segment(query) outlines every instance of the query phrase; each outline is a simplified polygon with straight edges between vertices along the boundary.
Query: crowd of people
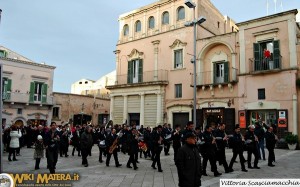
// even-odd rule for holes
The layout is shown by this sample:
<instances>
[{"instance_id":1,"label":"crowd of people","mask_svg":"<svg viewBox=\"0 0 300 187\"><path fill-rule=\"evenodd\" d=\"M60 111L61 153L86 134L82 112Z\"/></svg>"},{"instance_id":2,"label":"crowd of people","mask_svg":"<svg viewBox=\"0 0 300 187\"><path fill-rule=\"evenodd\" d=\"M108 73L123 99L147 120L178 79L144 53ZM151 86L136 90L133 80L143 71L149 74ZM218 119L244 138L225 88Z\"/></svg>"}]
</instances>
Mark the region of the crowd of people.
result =
<instances>
[{"instance_id":1,"label":"crowd of people","mask_svg":"<svg viewBox=\"0 0 300 187\"><path fill-rule=\"evenodd\" d=\"M82 165L88 168L88 157L92 155L92 148L95 144L99 150L99 154L98 159L100 163L104 162L108 168L113 155L115 167L122 167L117 156L121 153L129 155L126 167L137 170L139 162L138 159L143 157L152 161L151 167L159 172L163 172L160 157L162 150L167 157L172 144L174 151L174 161L177 168L179 179L179 186L190 186L186 184L192 184L192 186L201 186L201 175L207 176L207 162L210 162L211 170L215 177L222 175L218 170L217 165L224 167L225 173L233 172L233 166L238 155L239 157L242 172L248 172L244 163L248 164L248 169L261 169L258 165L259 159L266 159L264 149L265 144L269 153L268 162L268 166L273 167L275 160L274 150L277 138L273 132L273 128L259 123L250 126L243 136L239 125L235 125L235 130L233 134L227 135L225 131L226 126L223 122L217 125L212 124L205 126L204 130L194 126L193 122L187 122L185 129L181 129L181 125L176 125L173 130L169 124L159 125L152 129L148 128L125 125L113 125L112 122L105 126L79 125L58 125L53 121L49 127L41 125L37 127L27 126L22 128L13 125L9 128L4 130L3 141L5 145L9 161L17 161L17 156L20 155L20 148L25 145L29 148L34 147L33 156L35 160L35 170L39 169L39 164L45 153L47 160L47 167L51 173L55 173L56 165L58 157L69 157L69 145L73 146L71 153L73 157L76 151L82 159ZM226 148L231 148L233 152L233 156L228 165L225 152ZM245 150L247 153L247 159L242 155ZM254 161L252 165L252 155L254 155Z\"/></svg>"}]
</instances>

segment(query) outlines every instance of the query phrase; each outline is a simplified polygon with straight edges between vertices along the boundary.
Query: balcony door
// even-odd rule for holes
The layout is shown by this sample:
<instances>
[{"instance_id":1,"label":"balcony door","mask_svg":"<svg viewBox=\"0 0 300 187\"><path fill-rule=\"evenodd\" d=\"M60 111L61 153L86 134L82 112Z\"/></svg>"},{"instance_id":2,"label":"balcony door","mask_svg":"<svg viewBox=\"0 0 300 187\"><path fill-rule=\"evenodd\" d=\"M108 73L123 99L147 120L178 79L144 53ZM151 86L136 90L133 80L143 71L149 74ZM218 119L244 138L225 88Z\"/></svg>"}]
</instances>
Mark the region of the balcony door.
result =
<instances>
[{"instance_id":1,"label":"balcony door","mask_svg":"<svg viewBox=\"0 0 300 187\"><path fill-rule=\"evenodd\" d=\"M224 69L224 64L222 63L218 63L216 64L215 75L215 82L218 83L223 83L224 81L224 72L225 74Z\"/></svg>"},{"instance_id":2,"label":"balcony door","mask_svg":"<svg viewBox=\"0 0 300 187\"><path fill-rule=\"evenodd\" d=\"M127 80L128 78L128 83L138 83L142 82L143 74L143 61L140 59L134 59L136 60L129 61L128 64L128 73Z\"/></svg>"}]
</instances>

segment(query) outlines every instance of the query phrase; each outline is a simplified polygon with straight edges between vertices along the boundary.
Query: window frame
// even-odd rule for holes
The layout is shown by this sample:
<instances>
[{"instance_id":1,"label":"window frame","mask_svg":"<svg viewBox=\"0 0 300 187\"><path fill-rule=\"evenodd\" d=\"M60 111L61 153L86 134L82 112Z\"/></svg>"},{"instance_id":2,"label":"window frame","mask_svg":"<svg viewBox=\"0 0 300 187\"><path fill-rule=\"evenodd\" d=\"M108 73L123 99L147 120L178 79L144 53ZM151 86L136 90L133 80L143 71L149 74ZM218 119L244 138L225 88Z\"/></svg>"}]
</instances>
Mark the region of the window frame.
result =
<instances>
[{"instance_id":1,"label":"window frame","mask_svg":"<svg viewBox=\"0 0 300 187\"><path fill-rule=\"evenodd\" d=\"M141 21L140 20L138 20L135 22L135 32L141 32L141 28L142 28ZM138 27L139 26L139 27ZM139 28L139 29L138 29Z\"/></svg>"},{"instance_id":2,"label":"window frame","mask_svg":"<svg viewBox=\"0 0 300 187\"><path fill-rule=\"evenodd\" d=\"M59 116L60 111L60 107L56 106L54 108L53 106L52 113L52 118L55 119L60 119L60 114ZM53 114L56 113L57 113L57 116ZM57 109L57 111L54 110Z\"/></svg>"},{"instance_id":3,"label":"window frame","mask_svg":"<svg viewBox=\"0 0 300 187\"><path fill-rule=\"evenodd\" d=\"M154 16L150 16L148 19L148 29L154 29L155 27L155 20ZM153 20L153 21L152 22L152 20Z\"/></svg>"},{"instance_id":4,"label":"window frame","mask_svg":"<svg viewBox=\"0 0 300 187\"><path fill-rule=\"evenodd\" d=\"M123 36L128 36L129 34L129 25L127 24L126 23L123 27Z\"/></svg>"},{"instance_id":5,"label":"window frame","mask_svg":"<svg viewBox=\"0 0 300 187\"><path fill-rule=\"evenodd\" d=\"M178 7L177 12L177 21L185 20L185 15L186 17L185 12L185 8L183 6L179 6L181 7ZM181 12L182 9L183 12Z\"/></svg>"},{"instance_id":6,"label":"window frame","mask_svg":"<svg viewBox=\"0 0 300 187\"><path fill-rule=\"evenodd\" d=\"M174 89L175 87L175 98L182 98L182 94L183 96L182 91L182 84L175 84Z\"/></svg>"},{"instance_id":7,"label":"window frame","mask_svg":"<svg viewBox=\"0 0 300 187\"><path fill-rule=\"evenodd\" d=\"M170 15L168 11L166 11L162 13L162 25L166 25L170 24ZM167 14L167 18L165 17Z\"/></svg>"},{"instance_id":8,"label":"window frame","mask_svg":"<svg viewBox=\"0 0 300 187\"><path fill-rule=\"evenodd\" d=\"M265 88L259 88L257 89L258 93L257 91L258 96L258 100L265 100L266 98Z\"/></svg>"},{"instance_id":9,"label":"window frame","mask_svg":"<svg viewBox=\"0 0 300 187\"><path fill-rule=\"evenodd\" d=\"M174 62L173 60L174 64L173 68L176 69L182 69L183 67L183 48L179 48L181 49L175 49L173 50L174 56ZM176 59L177 55L176 56L177 52L180 52L181 55L180 56L181 63L177 63L177 57Z\"/></svg>"}]
</instances>

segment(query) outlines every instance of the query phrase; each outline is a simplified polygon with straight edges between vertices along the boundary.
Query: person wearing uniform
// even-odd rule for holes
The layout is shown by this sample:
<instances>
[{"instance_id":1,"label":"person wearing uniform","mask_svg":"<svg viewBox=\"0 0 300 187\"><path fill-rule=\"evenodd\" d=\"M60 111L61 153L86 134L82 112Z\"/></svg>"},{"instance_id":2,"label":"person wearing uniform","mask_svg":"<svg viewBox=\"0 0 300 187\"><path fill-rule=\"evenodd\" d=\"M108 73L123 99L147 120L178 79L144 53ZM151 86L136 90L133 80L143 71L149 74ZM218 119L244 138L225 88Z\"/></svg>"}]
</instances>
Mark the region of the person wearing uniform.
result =
<instances>
[{"instance_id":1,"label":"person wearing uniform","mask_svg":"<svg viewBox=\"0 0 300 187\"><path fill-rule=\"evenodd\" d=\"M189 121L186 126L185 130L183 130L181 137L181 141L183 146L186 142L185 140L187 135L190 134L194 133L194 123L191 121Z\"/></svg>"},{"instance_id":2,"label":"person wearing uniform","mask_svg":"<svg viewBox=\"0 0 300 187\"><path fill-rule=\"evenodd\" d=\"M275 157L274 150L277 139L277 138L273 132L273 128L271 127L269 127L267 132L266 133L265 137L266 139L266 146L268 150L269 154L268 159L268 166L273 167L274 167L273 162L275 161Z\"/></svg>"},{"instance_id":3,"label":"person wearing uniform","mask_svg":"<svg viewBox=\"0 0 300 187\"><path fill-rule=\"evenodd\" d=\"M232 146L233 156L230 162L229 167L229 171L232 172L233 170L233 165L236 159L237 155L239 155L240 162L242 171L247 172L247 170L245 168L245 163L244 165L245 159L243 155L243 148L245 141L243 137L240 133L240 128L238 124L237 126L236 124L235 131L232 138L230 138L231 143L232 141Z\"/></svg>"},{"instance_id":4,"label":"person wearing uniform","mask_svg":"<svg viewBox=\"0 0 300 187\"><path fill-rule=\"evenodd\" d=\"M248 131L246 133L245 138L247 145L248 149L247 150L247 154L248 168L251 169L255 168L256 169L260 169L260 167L258 167L258 160L259 156L257 146L258 142L258 138L255 136L254 131L255 127L254 125L250 125ZM254 167L251 166L251 159L253 153L254 155Z\"/></svg>"},{"instance_id":5,"label":"person wearing uniform","mask_svg":"<svg viewBox=\"0 0 300 187\"><path fill-rule=\"evenodd\" d=\"M161 125L158 125L156 131L155 130L152 135L153 145L154 156L155 154L151 167L154 169L156 169L155 165L157 164L158 170L159 172L163 172L162 167L161 169L160 155L162 150L163 144L162 127Z\"/></svg>"},{"instance_id":6,"label":"person wearing uniform","mask_svg":"<svg viewBox=\"0 0 300 187\"><path fill-rule=\"evenodd\" d=\"M175 129L172 133L173 146L174 154L174 160L175 162L178 150L181 146L181 140L180 142L181 136L180 129L180 125L176 125L175 128Z\"/></svg>"},{"instance_id":7,"label":"person wearing uniform","mask_svg":"<svg viewBox=\"0 0 300 187\"><path fill-rule=\"evenodd\" d=\"M209 160L211 167L211 171L214 172L214 176L219 176L222 174L217 171L216 160L216 151L215 153L216 147L216 143L215 139L212 134L212 128L209 124L205 127L205 131L203 133L202 137L202 141L204 141L203 149L203 170L202 175L207 176L206 169L208 160Z\"/></svg>"},{"instance_id":8,"label":"person wearing uniform","mask_svg":"<svg viewBox=\"0 0 300 187\"><path fill-rule=\"evenodd\" d=\"M197 187L201 186L201 159L200 154L196 145L196 135L192 134L187 134L186 137L186 142L178 151L177 156L175 162L177 168L179 181L179 187Z\"/></svg>"},{"instance_id":9,"label":"person wearing uniform","mask_svg":"<svg viewBox=\"0 0 300 187\"><path fill-rule=\"evenodd\" d=\"M214 135L216 139L217 150L216 154L218 158L220 164L223 165L226 174L230 172L226 159L225 149L227 144L228 138L225 132L225 124L223 123L221 123L216 131L215 130L215 135Z\"/></svg>"},{"instance_id":10,"label":"person wearing uniform","mask_svg":"<svg viewBox=\"0 0 300 187\"><path fill-rule=\"evenodd\" d=\"M118 137L116 134L116 130L114 129L112 129L111 133L107 135L105 141L107 149L107 155L106 162L106 166L109 167L110 159L112 154L113 154L115 162L115 166L120 168L121 164L119 164L118 157L118 152L117 154L118 150L117 147L115 147L112 151L112 153L109 152L109 151L111 148ZM116 144L115 144L114 146L119 146Z\"/></svg>"}]
</instances>

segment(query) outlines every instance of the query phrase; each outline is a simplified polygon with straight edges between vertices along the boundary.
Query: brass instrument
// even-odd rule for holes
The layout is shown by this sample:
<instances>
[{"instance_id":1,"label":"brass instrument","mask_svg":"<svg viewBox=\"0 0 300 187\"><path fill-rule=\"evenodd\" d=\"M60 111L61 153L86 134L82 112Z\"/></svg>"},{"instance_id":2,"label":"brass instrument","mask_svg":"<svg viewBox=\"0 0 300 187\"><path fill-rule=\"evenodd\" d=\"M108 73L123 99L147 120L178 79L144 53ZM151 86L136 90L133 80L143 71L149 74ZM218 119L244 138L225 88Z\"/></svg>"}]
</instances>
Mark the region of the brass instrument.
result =
<instances>
[{"instance_id":1,"label":"brass instrument","mask_svg":"<svg viewBox=\"0 0 300 187\"><path fill-rule=\"evenodd\" d=\"M109 149L109 153L112 154L114 150L118 147L118 141L119 137L117 137L114 141L112 145L111 145Z\"/></svg>"}]
</instances>

